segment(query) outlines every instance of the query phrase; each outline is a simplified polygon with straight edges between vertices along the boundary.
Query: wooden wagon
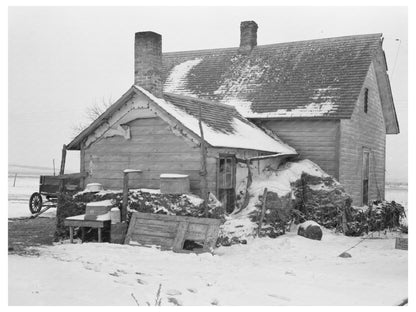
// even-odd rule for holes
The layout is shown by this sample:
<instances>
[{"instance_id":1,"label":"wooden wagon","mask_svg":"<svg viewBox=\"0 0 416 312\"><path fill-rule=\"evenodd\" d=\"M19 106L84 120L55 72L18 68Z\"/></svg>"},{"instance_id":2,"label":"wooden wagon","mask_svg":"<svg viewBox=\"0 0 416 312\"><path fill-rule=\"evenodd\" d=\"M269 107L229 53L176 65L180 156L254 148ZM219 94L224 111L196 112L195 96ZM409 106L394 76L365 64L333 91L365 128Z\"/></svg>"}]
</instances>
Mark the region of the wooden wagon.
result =
<instances>
[{"instance_id":1,"label":"wooden wagon","mask_svg":"<svg viewBox=\"0 0 416 312\"><path fill-rule=\"evenodd\" d=\"M40 213L42 207L49 206L56 206L57 199L59 192L70 191L77 191L82 189L83 181L87 174L79 173L75 173L73 174L64 174L56 176L51 175L41 175L39 183L39 191L32 194L29 200L29 208L32 214ZM45 196L46 201L42 200Z\"/></svg>"}]
</instances>

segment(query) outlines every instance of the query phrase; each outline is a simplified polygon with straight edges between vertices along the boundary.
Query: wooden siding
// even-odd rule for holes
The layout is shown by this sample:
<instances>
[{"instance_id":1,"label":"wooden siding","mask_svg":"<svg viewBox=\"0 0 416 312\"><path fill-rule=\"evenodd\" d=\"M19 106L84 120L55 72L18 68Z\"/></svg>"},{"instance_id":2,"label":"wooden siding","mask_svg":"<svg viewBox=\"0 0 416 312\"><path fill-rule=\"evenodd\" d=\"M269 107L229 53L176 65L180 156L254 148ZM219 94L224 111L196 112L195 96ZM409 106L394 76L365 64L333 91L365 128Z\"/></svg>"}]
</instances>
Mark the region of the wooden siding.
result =
<instances>
[{"instance_id":1,"label":"wooden siding","mask_svg":"<svg viewBox=\"0 0 416 312\"><path fill-rule=\"evenodd\" d=\"M339 120L307 120L298 119L294 120L276 120L264 122L263 125L273 131L286 143L295 148L299 154L301 159L308 159L319 165L324 171L338 179L339 140Z\"/></svg>"},{"instance_id":2,"label":"wooden siding","mask_svg":"<svg viewBox=\"0 0 416 312\"><path fill-rule=\"evenodd\" d=\"M131 134L131 139L127 140L120 136L99 139L81 152L83 160L82 167L90 174L86 183L97 182L103 184L104 188L115 189L122 189L123 169L141 169L143 173L130 176L130 188L159 188L160 184L159 177L161 173L180 173L189 175L192 192L198 193L200 186L199 172L200 168L200 154L198 146L193 146L183 138L174 134L167 123L160 118L150 118L138 119L129 123ZM215 192L216 186L216 159L214 155L207 158L208 184L209 189Z\"/></svg>"},{"instance_id":3,"label":"wooden siding","mask_svg":"<svg viewBox=\"0 0 416 312\"><path fill-rule=\"evenodd\" d=\"M371 65L351 119L341 121L340 168L340 181L345 187L348 193L352 195L355 205L362 205L362 177L363 149L368 148L371 152L370 157L369 200L374 200L379 198L384 199L385 185L385 162L386 132L381 103L375 74L374 67ZM369 88L368 112L364 113L364 96L365 88Z\"/></svg>"}]
</instances>

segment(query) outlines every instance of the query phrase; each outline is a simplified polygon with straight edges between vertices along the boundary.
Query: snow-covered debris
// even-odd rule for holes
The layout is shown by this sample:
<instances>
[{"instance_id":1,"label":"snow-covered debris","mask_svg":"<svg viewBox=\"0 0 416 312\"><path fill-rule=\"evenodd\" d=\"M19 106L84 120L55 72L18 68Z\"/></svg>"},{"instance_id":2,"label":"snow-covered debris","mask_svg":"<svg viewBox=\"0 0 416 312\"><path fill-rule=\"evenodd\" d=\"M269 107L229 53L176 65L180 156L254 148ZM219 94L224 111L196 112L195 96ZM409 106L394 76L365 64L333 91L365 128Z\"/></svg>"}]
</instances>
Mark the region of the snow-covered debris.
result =
<instances>
[{"instance_id":1,"label":"snow-covered debris","mask_svg":"<svg viewBox=\"0 0 416 312\"><path fill-rule=\"evenodd\" d=\"M298 235L303 236L310 239L317 240L321 240L323 235L322 229L321 228L319 224L314 221L310 220L308 220L298 225Z\"/></svg>"},{"instance_id":2,"label":"snow-covered debris","mask_svg":"<svg viewBox=\"0 0 416 312\"><path fill-rule=\"evenodd\" d=\"M287 162L280 166L275 171L269 167L265 167L260 173L254 172L252 178L252 182L248 190L250 198L247 206L243 209L237 209L236 212L227 217L225 222L220 229L220 243L228 245L233 239L235 242L246 241L255 236L258 225L259 210L261 210L261 198L266 187L268 190L268 202L271 198L281 200L282 210L286 210L290 207L288 205L292 197L293 184L300 179L303 173L307 173L320 178L329 177L318 165L309 160L301 160L294 162ZM268 208L265 219L267 220L275 217L275 213L272 208ZM266 226L263 228L266 232L272 230ZM269 235L280 235L274 232ZM276 205L276 201L268 204Z\"/></svg>"}]
</instances>

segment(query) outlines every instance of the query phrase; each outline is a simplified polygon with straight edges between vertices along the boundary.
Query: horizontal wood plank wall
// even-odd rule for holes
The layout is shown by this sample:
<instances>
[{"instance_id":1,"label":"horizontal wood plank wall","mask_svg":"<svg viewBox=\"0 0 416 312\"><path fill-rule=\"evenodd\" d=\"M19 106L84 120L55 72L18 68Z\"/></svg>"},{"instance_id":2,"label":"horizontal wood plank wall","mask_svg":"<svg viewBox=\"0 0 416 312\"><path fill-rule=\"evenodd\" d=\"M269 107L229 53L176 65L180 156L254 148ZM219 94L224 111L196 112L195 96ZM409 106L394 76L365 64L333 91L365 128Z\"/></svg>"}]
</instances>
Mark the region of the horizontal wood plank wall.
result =
<instances>
[{"instance_id":1,"label":"horizontal wood plank wall","mask_svg":"<svg viewBox=\"0 0 416 312\"><path fill-rule=\"evenodd\" d=\"M83 158L85 170L90 173L87 183L96 182L103 184L104 188L115 189L122 189L123 169L141 169L143 173L130 175L130 188L160 188L159 176L163 173L178 173L190 175L191 192L198 193L200 188L200 155L199 148L186 141L172 132L168 124L158 117L154 118L137 119L129 123L131 134L131 139L127 140L119 136L104 138L98 140L85 149ZM216 188L216 159L214 154L207 158L208 180L208 188L214 192Z\"/></svg>"},{"instance_id":2,"label":"horizontal wood plank wall","mask_svg":"<svg viewBox=\"0 0 416 312\"><path fill-rule=\"evenodd\" d=\"M369 195L369 200L375 200L380 195L384 200L385 186L385 159L386 137L386 131L380 98L377 83L373 66L371 66L368 73L351 119L341 121L340 170L340 181L345 187L348 192L353 196L354 205L362 205L362 177L363 147L371 149L370 160ZM368 112L364 113L364 89L369 88L369 97Z\"/></svg>"},{"instance_id":3,"label":"horizontal wood plank wall","mask_svg":"<svg viewBox=\"0 0 416 312\"><path fill-rule=\"evenodd\" d=\"M339 136L339 120L307 120L297 119L295 120L277 120L264 122L262 125L273 131L286 143L296 149L299 154L301 159L308 159L319 165L324 171L338 179L338 143L337 139Z\"/></svg>"}]
</instances>

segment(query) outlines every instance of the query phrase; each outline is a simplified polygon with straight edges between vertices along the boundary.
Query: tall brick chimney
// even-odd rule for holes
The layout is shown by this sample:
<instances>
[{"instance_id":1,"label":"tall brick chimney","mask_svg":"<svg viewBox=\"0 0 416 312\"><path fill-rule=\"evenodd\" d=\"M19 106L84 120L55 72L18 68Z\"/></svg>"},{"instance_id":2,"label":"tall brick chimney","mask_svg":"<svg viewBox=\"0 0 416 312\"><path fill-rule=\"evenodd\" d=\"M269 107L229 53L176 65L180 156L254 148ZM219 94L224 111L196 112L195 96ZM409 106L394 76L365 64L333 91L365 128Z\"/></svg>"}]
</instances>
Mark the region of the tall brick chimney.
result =
<instances>
[{"instance_id":1,"label":"tall brick chimney","mask_svg":"<svg viewBox=\"0 0 416 312\"><path fill-rule=\"evenodd\" d=\"M135 54L134 84L142 87L157 97L162 97L163 88L162 77L162 39L161 35L150 31L145 32L137 32L135 35Z\"/></svg>"},{"instance_id":2,"label":"tall brick chimney","mask_svg":"<svg viewBox=\"0 0 416 312\"><path fill-rule=\"evenodd\" d=\"M243 53L247 53L251 52L252 49L257 46L257 32L258 26L256 22L252 21L243 21L240 25L240 46L239 51Z\"/></svg>"}]
</instances>

